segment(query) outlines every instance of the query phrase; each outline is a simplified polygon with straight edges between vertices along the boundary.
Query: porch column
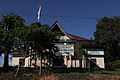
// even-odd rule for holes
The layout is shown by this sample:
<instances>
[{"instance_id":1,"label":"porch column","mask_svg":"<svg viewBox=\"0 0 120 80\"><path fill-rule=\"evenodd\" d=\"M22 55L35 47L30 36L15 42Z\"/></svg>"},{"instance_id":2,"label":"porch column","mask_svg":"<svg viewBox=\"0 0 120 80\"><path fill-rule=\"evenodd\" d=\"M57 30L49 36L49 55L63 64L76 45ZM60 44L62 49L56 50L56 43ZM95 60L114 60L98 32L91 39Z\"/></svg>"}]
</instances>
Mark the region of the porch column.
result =
<instances>
[{"instance_id":1,"label":"porch column","mask_svg":"<svg viewBox=\"0 0 120 80\"><path fill-rule=\"evenodd\" d=\"M67 56L65 54L64 59L64 65L67 66L68 66L67 61L68 63L67 58Z\"/></svg>"},{"instance_id":2,"label":"porch column","mask_svg":"<svg viewBox=\"0 0 120 80\"><path fill-rule=\"evenodd\" d=\"M86 58L84 54L82 57L82 68L86 68Z\"/></svg>"},{"instance_id":3,"label":"porch column","mask_svg":"<svg viewBox=\"0 0 120 80\"><path fill-rule=\"evenodd\" d=\"M74 67L72 65L72 57L73 56L69 55L70 65L71 63L70 67Z\"/></svg>"}]
</instances>

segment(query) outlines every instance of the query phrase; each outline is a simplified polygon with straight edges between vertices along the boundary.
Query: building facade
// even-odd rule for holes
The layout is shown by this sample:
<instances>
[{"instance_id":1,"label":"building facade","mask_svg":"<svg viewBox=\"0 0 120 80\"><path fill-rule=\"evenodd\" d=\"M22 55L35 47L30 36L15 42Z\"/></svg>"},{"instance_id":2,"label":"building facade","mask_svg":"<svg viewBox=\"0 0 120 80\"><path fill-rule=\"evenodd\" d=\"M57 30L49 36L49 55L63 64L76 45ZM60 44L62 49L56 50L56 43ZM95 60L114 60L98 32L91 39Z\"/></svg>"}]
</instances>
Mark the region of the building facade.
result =
<instances>
[{"instance_id":1,"label":"building facade","mask_svg":"<svg viewBox=\"0 0 120 80\"><path fill-rule=\"evenodd\" d=\"M89 52L90 48L89 50L81 46L86 45L90 45L92 44L92 40L78 36L65 32L62 26L60 26L60 25L57 20L52 26L51 29L52 33L54 31L62 32L64 35L65 36L61 36L58 42L55 43L55 47L56 45L59 49L59 51L55 53L54 53L56 57L51 60L47 61L49 60L46 59L41 62L50 62L48 63L52 66L64 66L68 68L74 67L75 68L79 67L83 68L87 68L88 61L86 60L90 60L89 57L84 58L83 55L82 51L83 49L88 51L86 52L89 53L90 51ZM25 61L23 65L25 67L33 67L32 63L33 64L34 64L38 66L41 64L40 61L41 60L36 59L36 61L29 56L26 59L25 57ZM104 66L104 56L103 56L100 58L97 57L99 56L95 56L90 58L94 58L97 63L95 64L100 65L100 68L104 68L105 64ZM13 54L12 60L12 64L13 66L18 65L21 57L15 53L16 54ZM99 54L99 53L96 52L96 54L100 55ZM96 50L98 50L97 48ZM18 56L15 56L16 55ZM44 64L43 65L44 67Z\"/></svg>"}]
</instances>

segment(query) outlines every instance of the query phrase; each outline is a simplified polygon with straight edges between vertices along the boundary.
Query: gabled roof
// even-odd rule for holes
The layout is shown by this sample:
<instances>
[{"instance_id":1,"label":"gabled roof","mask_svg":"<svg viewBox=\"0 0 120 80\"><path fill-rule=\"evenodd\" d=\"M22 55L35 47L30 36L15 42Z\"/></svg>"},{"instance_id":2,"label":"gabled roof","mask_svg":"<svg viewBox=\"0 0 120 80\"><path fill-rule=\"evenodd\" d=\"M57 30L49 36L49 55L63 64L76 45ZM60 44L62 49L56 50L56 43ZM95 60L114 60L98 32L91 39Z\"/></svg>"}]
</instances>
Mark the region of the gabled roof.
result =
<instances>
[{"instance_id":1,"label":"gabled roof","mask_svg":"<svg viewBox=\"0 0 120 80\"><path fill-rule=\"evenodd\" d=\"M63 26L59 26L61 25L57 22L59 21L57 21L52 25L51 30L52 31L59 31L64 33L65 35L66 33L62 27Z\"/></svg>"},{"instance_id":2,"label":"gabled roof","mask_svg":"<svg viewBox=\"0 0 120 80\"><path fill-rule=\"evenodd\" d=\"M78 36L71 34L68 33L68 35L72 37L76 40L89 40L89 39Z\"/></svg>"},{"instance_id":3,"label":"gabled roof","mask_svg":"<svg viewBox=\"0 0 120 80\"><path fill-rule=\"evenodd\" d=\"M52 26L51 29L52 27L51 31L58 31L62 32L68 37L71 39L77 40L81 40L86 41L84 40L88 41L89 39L78 36L72 34L66 33L62 27L61 25L60 27L60 25L57 20Z\"/></svg>"}]
</instances>

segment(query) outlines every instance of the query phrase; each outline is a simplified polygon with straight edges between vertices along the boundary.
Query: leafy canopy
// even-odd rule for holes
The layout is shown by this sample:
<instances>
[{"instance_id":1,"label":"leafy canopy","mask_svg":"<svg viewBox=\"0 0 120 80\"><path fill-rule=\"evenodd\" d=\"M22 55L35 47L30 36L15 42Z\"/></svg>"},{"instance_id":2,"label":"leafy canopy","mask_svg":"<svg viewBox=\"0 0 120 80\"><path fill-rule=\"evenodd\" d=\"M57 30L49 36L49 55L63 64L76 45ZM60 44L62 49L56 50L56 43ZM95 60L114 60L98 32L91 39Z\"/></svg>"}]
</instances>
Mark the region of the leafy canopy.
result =
<instances>
[{"instance_id":1,"label":"leafy canopy","mask_svg":"<svg viewBox=\"0 0 120 80\"><path fill-rule=\"evenodd\" d=\"M120 45L120 17L113 17L111 18L105 17L99 20L98 21L97 25L96 26L96 31L94 33L95 40L96 44L101 46L105 46L107 50L112 56L112 57L116 58L119 54L120 56L120 48L119 50L120 46L119 43Z\"/></svg>"},{"instance_id":2,"label":"leafy canopy","mask_svg":"<svg viewBox=\"0 0 120 80\"><path fill-rule=\"evenodd\" d=\"M8 67L8 54L9 54L11 50L14 45L14 43L16 35L15 32L16 34L16 28L20 27L24 27L24 21L25 23L24 19L19 16L16 15L12 13L13 14L8 14L3 16L0 22L0 45L1 51L0 49L1 53L4 53L5 55L4 59L4 63L3 67L7 69Z\"/></svg>"}]
</instances>

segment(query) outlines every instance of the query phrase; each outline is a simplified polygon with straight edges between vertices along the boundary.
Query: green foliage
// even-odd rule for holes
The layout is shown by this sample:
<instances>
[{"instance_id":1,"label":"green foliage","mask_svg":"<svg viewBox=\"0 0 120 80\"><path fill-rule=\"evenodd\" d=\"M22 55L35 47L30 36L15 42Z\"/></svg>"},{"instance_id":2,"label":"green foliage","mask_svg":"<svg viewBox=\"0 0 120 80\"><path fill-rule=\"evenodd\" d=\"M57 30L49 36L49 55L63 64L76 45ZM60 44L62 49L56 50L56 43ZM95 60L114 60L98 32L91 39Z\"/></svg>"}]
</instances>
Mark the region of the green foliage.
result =
<instances>
[{"instance_id":1,"label":"green foliage","mask_svg":"<svg viewBox=\"0 0 120 80\"><path fill-rule=\"evenodd\" d=\"M51 27L48 25L43 25L38 22L34 22L32 23L27 27L20 28L16 28L15 30L17 37L18 38L16 43L14 44L17 44L17 48L18 47L22 45L26 46L27 50L29 46L33 48L31 49L35 49L37 52L37 57L40 56L38 57L42 56L46 56L53 57L54 55L53 53L59 50L57 48L54 44L55 42L59 40L60 35L62 35L62 33L58 32L51 32Z\"/></svg>"},{"instance_id":2,"label":"green foliage","mask_svg":"<svg viewBox=\"0 0 120 80\"><path fill-rule=\"evenodd\" d=\"M28 46L29 47L30 47L36 51L37 57L38 58L41 60L41 64L42 62L43 55L44 57L47 53L47 57L53 55L54 45L53 43L56 42L56 38L57 39L59 35L57 33L53 32L51 32L51 29L49 25L42 25L38 22L35 22L33 23L28 27L22 29L24 30L20 31L19 29L20 29L19 27L18 32L19 36L18 34L19 41L22 41L24 45ZM40 68L39 75L41 75L42 70L41 66ZM39 65L42 66L42 65L43 64Z\"/></svg>"},{"instance_id":3,"label":"green foliage","mask_svg":"<svg viewBox=\"0 0 120 80\"><path fill-rule=\"evenodd\" d=\"M1 25L3 26L1 26L4 30L5 28L10 29L14 29L18 27L24 27L25 25L24 24L25 20L21 17L12 13L10 13L6 15L3 15L3 17L1 21Z\"/></svg>"},{"instance_id":4,"label":"green foliage","mask_svg":"<svg viewBox=\"0 0 120 80\"><path fill-rule=\"evenodd\" d=\"M33 22L32 25L31 23L29 27L33 27L34 28L39 27L37 28L41 27L41 24L38 22Z\"/></svg>"},{"instance_id":5,"label":"green foliage","mask_svg":"<svg viewBox=\"0 0 120 80\"><path fill-rule=\"evenodd\" d=\"M116 60L108 63L106 63L106 69L111 70L120 69L120 60Z\"/></svg>"},{"instance_id":6,"label":"green foliage","mask_svg":"<svg viewBox=\"0 0 120 80\"><path fill-rule=\"evenodd\" d=\"M25 40L22 40L28 44L26 45L32 46L32 48L37 49L38 52L41 52L38 54L45 52L47 48L48 49L49 49L50 52L53 47L54 49L53 45L54 47L53 43L56 42L58 36L60 36L59 33L49 31L51 30L51 29L49 25L41 25L40 23L36 22L35 22L30 25L30 26L23 30L24 32L22 32L22 35L24 38L21 38ZM25 36L23 33L27 34Z\"/></svg>"},{"instance_id":7,"label":"green foliage","mask_svg":"<svg viewBox=\"0 0 120 80\"><path fill-rule=\"evenodd\" d=\"M40 50L40 48L44 48L45 45L42 44L46 44L50 42L49 40L52 39L48 37L50 37L49 34L50 36L49 27L43 26L37 23L35 23L37 24L33 23L29 26L31 27L28 27L26 31L27 31L26 34L26 41L30 43L30 46L31 44L33 48L34 47L38 48L38 46ZM36 26L36 27L35 28L35 26Z\"/></svg>"},{"instance_id":8,"label":"green foliage","mask_svg":"<svg viewBox=\"0 0 120 80\"><path fill-rule=\"evenodd\" d=\"M14 34L14 30L7 30L9 31L0 30L0 34L1 40L0 38L1 48L5 49L3 50L7 50L11 49L11 48L14 43L14 39L15 35Z\"/></svg>"},{"instance_id":9,"label":"green foliage","mask_svg":"<svg viewBox=\"0 0 120 80\"><path fill-rule=\"evenodd\" d=\"M96 27L97 25L96 30L94 33L95 39L95 43L98 45L106 47L106 50L112 55L113 59L117 59L118 57L119 54L120 56L120 45L119 47L120 41L120 17L115 17L109 18L105 17L103 18L97 21L99 22L97 23Z\"/></svg>"},{"instance_id":10,"label":"green foliage","mask_svg":"<svg viewBox=\"0 0 120 80\"><path fill-rule=\"evenodd\" d=\"M85 51L86 50L82 48L81 51L81 52L83 55L87 55Z\"/></svg>"},{"instance_id":11,"label":"green foliage","mask_svg":"<svg viewBox=\"0 0 120 80\"><path fill-rule=\"evenodd\" d=\"M1 38L0 39L1 47L5 49L3 50L9 50L10 52L10 50L14 44L15 38L17 35L16 34L18 30L15 28L22 27L20 28L24 27L24 21L25 23L24 19L19 16L16 15L12 13L10 14L4 15L2 18L0 28L0 34Z\"/></svg>"},{"instance_id":12,"label":"green foliage","mask_svg":"<svg viewBox=\"0 0 120 80\"><path fill-rule=\"evenodd\" d=\"M16 28L19 27L24 27L24 21L25 23L24 19L19 16L18 16L14 14L6 14L8 15L4 15L1 20L0 23L0 40L1 54L3 52L5 55L4 59L4 63L3 67L7 69L8 67L8 54L9 54L11 50L14 45L15 40L16 36Z\"/></svg>"},{"instance_id":13,"label":"green foliage","mask_svg":"<svg viewBox=\"0 0 120 80\"><path fill-rule=\"evenodd\" d=\"M36 49L38 54L36 55L41 56L43 56L43 53L47 53L48 56L49 54L49 56L56 51L57 51L57 49L54 45L54 44L59 38L62 33L58 32L53 32L51 31L51 27L48 25L43 25L38 22L34 22L30 25L29 26L25 26L24 21L25 23L25 20L19 16L16 15L12 13L11 14L3 15L1 20L0 23L0 53L4 53L5 55L4 62L6 69L8 66L8 55L13 48L13 47L18 48L23 48L24 46L25 50L27 50L29 46L33 48L31 49Z\"/></svg>"}]
</instances>

